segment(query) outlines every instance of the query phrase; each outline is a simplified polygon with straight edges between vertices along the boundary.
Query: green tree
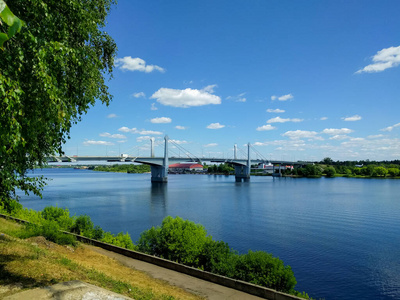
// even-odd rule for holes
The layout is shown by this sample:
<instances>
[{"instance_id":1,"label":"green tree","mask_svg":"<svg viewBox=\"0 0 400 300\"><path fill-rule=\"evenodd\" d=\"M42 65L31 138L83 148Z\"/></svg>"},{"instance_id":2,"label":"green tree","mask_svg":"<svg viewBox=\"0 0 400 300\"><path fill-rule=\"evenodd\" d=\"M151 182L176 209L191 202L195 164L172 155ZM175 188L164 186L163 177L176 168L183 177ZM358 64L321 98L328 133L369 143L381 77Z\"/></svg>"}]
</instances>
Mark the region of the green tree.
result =
<instances>
[{"instance_id":1,"label":"green tree","mask_svg":"<svg viewBox=\"0 0 400 300\"><path fill-rule=\"evenodd\" d=\"M322 163L328 165L332 165L333 164L333 160L329 157L325 157L322 161Z\"/></svg>"},{"instance_id":2,"label":"green tree","mask_svg":"<svg viewBox=\"0 0 400 300\"><path fill-rule=\"evenodd\" d=\"M327 166L324 170L325 175L326 173L326 177L334 177L336 173L336 171L334 167L330 166L328 168Z\"/></svg>"},{"instance_id":3,"label":"green tree","mask_svg":"<svg viewBox=\"0 0 400 300\"><path fill-rule=\"evenodd\" d=\"M378 166L373 169L372 176L385 177L387 175L388 171L386 168Z\"/></svg>"},{"instance_id":4,"label":"green tree","mask_svg":"<svg viewBox=\"0 0 400 300\"><path fill-rule=\"evenodd\" d=\"M395 177L399 175L400 171L398 168L391 167L391 168L386 169L388 170L389 177L390 176Z\"/></svg>"},{"instance_id":5,"label":"green tree","mask_svg":"<svg viewBox=\"0 0 400 300\"><path fill-rule=\"evenodd\" d=\"M111 76L116 52L116 44L108 34L103 31L107 15L114 0L14 0L9 3L9 10L26 22L19 33L12 38L12 42L4 43L0 61L0 199L5 205L15 194L16 188L39 195L44 183L43 178L34 178L26 176L27 171L37 166L41 167L46 164L46 157L62 152L62 145L69 136L71 126L79 121L82 115L98 100L106 104L112 99L105 82ZM0 33L9 33L9 24L1 22Z\"/></svg>"}]
</instances>

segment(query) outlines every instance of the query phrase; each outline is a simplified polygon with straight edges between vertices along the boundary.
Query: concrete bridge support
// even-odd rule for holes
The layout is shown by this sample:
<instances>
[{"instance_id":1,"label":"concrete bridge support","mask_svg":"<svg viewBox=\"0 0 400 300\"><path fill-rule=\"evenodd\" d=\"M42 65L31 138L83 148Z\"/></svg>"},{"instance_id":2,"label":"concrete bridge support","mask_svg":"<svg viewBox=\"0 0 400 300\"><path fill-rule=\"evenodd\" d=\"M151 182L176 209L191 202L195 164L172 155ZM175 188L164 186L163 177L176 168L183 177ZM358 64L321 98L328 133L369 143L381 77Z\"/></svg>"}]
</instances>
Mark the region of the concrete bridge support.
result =
<instances>
[{"instance_id":1,"label":"concrete bridge support","mask_svg":"<svg viewBox=\"0 0 400 300\"><path fill-rule=\"evenodd\" d=\"M238 164L234 165L235 171L235 178L236 182L240 182L243 180L244 182L248 182L250 179L251 162L250 157L250 143L248 143L248 152L247 165L240 165Z\"/></svg>"},{"instance_id":2,"label":"concrete bridge support","mask_svg":"<svg viewBox=\"0 0 400 300\"><path fill-rule=\"evenodd\" d=\"M154 182L161 182L166 183L168 180L168 168L169 164L168 157L168 136L165 136L164 141L165 141L164 154L164 158L163 165L151 165L151 181Z\"/></svg>"}]
</instances>

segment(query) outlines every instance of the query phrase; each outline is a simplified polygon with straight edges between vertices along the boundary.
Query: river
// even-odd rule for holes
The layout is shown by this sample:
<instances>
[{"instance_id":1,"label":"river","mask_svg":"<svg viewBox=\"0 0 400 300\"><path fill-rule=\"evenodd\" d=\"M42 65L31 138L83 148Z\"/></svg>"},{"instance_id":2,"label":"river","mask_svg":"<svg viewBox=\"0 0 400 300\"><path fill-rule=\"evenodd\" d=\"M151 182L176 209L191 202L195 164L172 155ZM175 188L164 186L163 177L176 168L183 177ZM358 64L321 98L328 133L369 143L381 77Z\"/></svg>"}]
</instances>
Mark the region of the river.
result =
<instances>
[{"instance_id":1,"label":"river","mask_svg":"<svg viewBox=\"0 0 400 300\"><path fill-rule=\"evenodd\" d=\"M232 248L244 253L250 249L270 252L292 267L298 283L296 289L307 293L317 299L400 299L400 180L392 180L343 178L297 179L290 178L252 177L249 183L236 183L233 176L197 175L169 175L169 182L165 185L155 185L150 183L150 174L133 174L109 173L70 169L35 170L34 175L43 175L51 180L43 193L43 199L31 196L22 196L20 201L25 207L40 210L49 205L69 208L71 214L88 214L95 224L112 233L129 232L134 242L139 238L141 232L153 226L160 225L165 216L178 216L204 225L208 232L216 240L224 240Z\"/></svg>"}]
</instances>

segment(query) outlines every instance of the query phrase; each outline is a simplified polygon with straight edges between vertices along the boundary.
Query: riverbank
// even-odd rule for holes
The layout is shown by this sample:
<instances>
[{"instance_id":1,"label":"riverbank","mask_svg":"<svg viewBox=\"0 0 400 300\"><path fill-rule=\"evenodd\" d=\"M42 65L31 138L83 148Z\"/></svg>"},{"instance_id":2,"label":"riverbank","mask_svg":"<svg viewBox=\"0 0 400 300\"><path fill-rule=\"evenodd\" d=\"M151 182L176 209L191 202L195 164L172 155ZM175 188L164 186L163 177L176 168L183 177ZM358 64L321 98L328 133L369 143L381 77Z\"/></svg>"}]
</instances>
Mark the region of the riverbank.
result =
<instances>
[{"instance_id":1,"label":"riverbank","mask_svg":"<svg viewBox=\"0 0 400 300\"><path fill-rule=\"evenodd\" d=\"M25 227L10 221L0 219L0 258L1 262L0 283L0 298L12 295L24 290L51 285L62 282L76 280L80 280L135 299L202 299L202 297L178 287L168 284L162 280L156 279L143 272L125 266L119 262L86 246L80 244L76 247L62 246L51 242L42 237L34 237L24 240L16 237Z\"/></svg>"}]
</instances>

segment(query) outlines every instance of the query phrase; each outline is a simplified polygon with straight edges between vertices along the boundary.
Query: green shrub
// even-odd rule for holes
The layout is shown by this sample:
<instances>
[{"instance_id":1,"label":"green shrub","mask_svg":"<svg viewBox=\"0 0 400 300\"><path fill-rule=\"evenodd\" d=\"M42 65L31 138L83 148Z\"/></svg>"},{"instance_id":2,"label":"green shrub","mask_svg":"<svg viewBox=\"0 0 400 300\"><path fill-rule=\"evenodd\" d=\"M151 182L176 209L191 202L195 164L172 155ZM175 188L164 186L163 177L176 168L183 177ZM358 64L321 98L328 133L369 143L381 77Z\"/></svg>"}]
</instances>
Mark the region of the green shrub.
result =
<instances>
[{"instance_id":1,"label":"green shrub","mask_svg":"<svg viewBox=\"0 0 400 300\"><path fill-rule=\"evenodd\" d=\"M290 266L284 266L283 261L278 258L274 257L270 254L262 251L258 251L254 252L250 251L248 253L240 256L235 267L236 270L234 278L238 279L284 292L289 292L293 291L296 284L296 280Z\"/></svg>"},{"instance_id":2,"label":"green shrub","mask_svg":"<svg viewBox=\"0 0 400 300\"><path fill-rule=\"evenodd\" d=\"M19 236L21 238L28 238L34 236L43 236L48 240L61 245L71 245L76 246L76 240L74 236L68 235L61 232L57 222L53 221L45 221L43 225L30 224L26 225L26 231L21 232Z\"/></svg>"},{"instance_id":3,"label":"green shrub","mask_svg":"<svg viewBox=\"0 0 400 300\"><path fill-rule=\"evenodd\" d=\"M85 237L92 238L94 234L94 225L91 219L88 215L81 215L76 218L75 222L72 226L71 228L71 232L74 233L85 236Z\"/></svg>"},{"instance_id":4,"label":"green shrub","mask_svg":"<svg viewBox=\"0 0 400 300\"><path fill-rule=\"evenodd\" d=\"M46 220L49 220L56 221L60 227L62 229L66 231L70 231L74 223L74 218L70 217L69 211L68 209L64 209L57 207L49 206L44 208L41 212L42 217Z\"/></svg>"},{"instance_id":5,"label":"green shrub","mask_svg":"<svg viewBox=\"0 0 400 300\"><path fill-rule=\"evenodd\" d=\"M116 236L108 232L105 232L102 237L101 241L107 243L120 247L128 249L135 250L136 248L133 243L129 234L128 233L124 234L122 232L117 234Z\"/></svg>"},{"instance_id":6,"label":"green shrub","mask_svg":"<svg viewBox=\"0 0 400 300\"><path fill-rule=\"evenodd\" d=\"M211 240L203 226L178 217L174 218L168 216L163 221L161 227L153 228L142 233L138 242L138 249L143 252L162 257L188 265L198 267L200 255L203 251L206 243Z\"/></svg>"}]
</instances>

